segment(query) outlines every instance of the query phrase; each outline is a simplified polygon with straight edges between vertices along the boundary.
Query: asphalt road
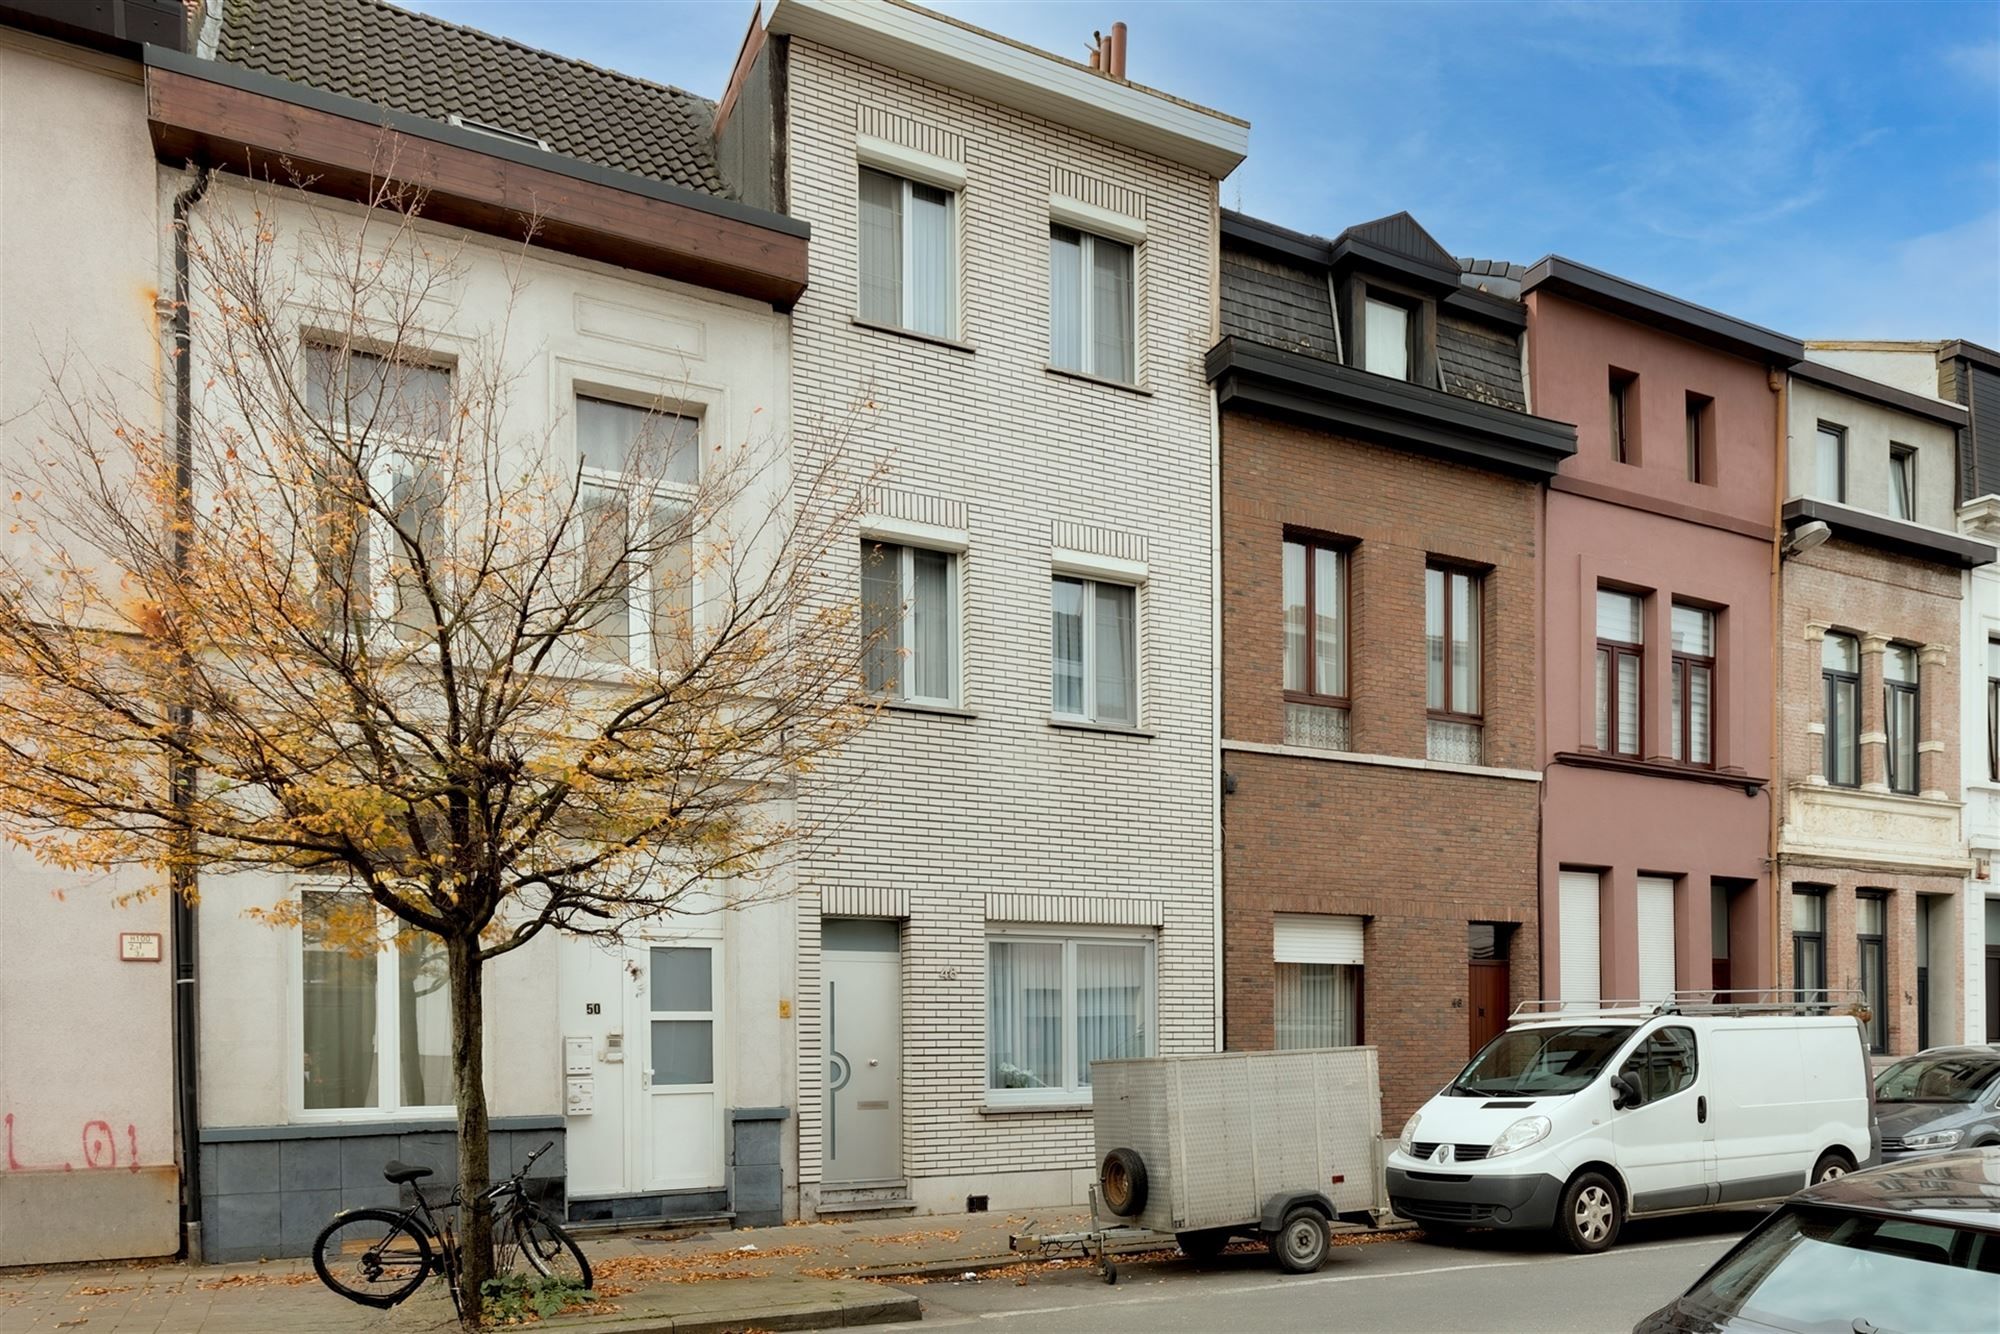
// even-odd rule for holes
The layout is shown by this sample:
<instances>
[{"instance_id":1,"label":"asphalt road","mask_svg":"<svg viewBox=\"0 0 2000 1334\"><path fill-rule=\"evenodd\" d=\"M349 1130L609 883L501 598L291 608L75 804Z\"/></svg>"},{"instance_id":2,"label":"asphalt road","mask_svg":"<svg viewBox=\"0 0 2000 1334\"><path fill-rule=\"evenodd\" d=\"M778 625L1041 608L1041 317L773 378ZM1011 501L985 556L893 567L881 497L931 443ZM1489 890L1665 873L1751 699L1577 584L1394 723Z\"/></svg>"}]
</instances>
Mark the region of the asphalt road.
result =
<instances>
[{"instance_id":1,"label":"asphalt road","mask_svg":"<svg viewBox=\"0 0 2000 1334\"><path fill-rule=\"evenodd\" d=\"M1274 1270L1261 1252L1232 1253L1203 1265L1181 1258L1147 1263L1121 1262L1118 1284L1107 1287L1092 1268L1033 1272L966 1282L935 1282L910 1288L925 1304L923 1323L882 1328L1065 1331L1093 1334L1193 1334L1210 1331L1455 1331L1604 1334L1623 1330L1680 1292L1758 1219L1756 1215L1731 1213L1629 1225L1619 1245L1606 1254L1586 1257L1559 1252L1548 1239L1481 1233L1448 1241L1403 1240L1337 1247L1316 1276L1286 1276Z\"/></svg>"}]
</instances>

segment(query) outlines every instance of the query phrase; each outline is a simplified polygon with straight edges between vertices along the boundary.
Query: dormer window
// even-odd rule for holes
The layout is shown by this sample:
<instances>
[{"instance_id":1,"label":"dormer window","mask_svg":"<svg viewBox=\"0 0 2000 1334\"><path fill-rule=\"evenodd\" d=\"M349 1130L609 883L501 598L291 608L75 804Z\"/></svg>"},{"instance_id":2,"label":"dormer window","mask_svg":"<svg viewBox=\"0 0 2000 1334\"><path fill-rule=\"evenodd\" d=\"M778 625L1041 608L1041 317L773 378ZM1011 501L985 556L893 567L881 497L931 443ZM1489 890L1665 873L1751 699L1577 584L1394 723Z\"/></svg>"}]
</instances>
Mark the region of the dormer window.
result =
<instances>
[{"instance_id":1,"label":"dormer window","mask_svg":"<svg viewBox=\"0 0 2000 1334\"><path fill-rule=\"evenodd\" d=\"M1413 359L1411 352L1412 311L1406 306L1385 300L1371 293L1364 301L1363 370L1401 380L1408 380Z\"/></svg>"}]
</instances>

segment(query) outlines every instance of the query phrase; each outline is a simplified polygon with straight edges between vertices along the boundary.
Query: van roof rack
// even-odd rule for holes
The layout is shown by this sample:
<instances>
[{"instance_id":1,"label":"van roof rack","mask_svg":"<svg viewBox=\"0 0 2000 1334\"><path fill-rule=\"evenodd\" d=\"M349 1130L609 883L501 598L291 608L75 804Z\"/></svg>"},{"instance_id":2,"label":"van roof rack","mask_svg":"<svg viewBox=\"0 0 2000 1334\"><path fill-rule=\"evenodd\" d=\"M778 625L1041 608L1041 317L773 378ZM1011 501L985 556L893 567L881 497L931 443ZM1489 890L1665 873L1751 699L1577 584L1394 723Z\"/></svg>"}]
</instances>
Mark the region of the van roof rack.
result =
<instances>
[{"instance_id":1,"label":"van roof rack","mask_svg":"<svg viewBox=\"0 0 2000 1334\"><path fill-rule=\"evenodd\" d=\"M1763 989L1698 989L1676 990L1660 1001L1617 1000L1582 1003L1550 999L1527 1000L1518 1004L1508 1018L1512 1022L1552 1019L1648 1018L1666 1014L1729 1016L1772 1014L1819 1015L1865 1011L1865 994L1859 989L1815 989L1767 988Z\"/></svg>"}]
</instances>

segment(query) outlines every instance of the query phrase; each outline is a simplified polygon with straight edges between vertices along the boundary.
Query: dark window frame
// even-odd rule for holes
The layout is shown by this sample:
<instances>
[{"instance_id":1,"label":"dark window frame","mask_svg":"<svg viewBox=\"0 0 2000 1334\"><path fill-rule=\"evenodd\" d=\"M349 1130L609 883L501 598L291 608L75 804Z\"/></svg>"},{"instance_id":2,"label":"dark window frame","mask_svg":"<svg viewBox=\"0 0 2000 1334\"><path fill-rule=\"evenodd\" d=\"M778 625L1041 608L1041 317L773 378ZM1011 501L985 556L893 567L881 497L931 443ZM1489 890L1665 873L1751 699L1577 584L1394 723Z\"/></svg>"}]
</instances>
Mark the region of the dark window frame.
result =
<instances>
[{"instance_id":1,"label":"dark window frame","mask_svg":"<svg viewBox=\"0 0 2000 1334\"><path fill-rule=\"evenodd\" d=\"M1794 997L1796 1003L1825 1005L1827 998L1827 985L1826 916L1829 893L1827 886L1795 886L1791 889L1795 900L1802 896L1817 900L1818 930L1809 932L1792 929ZM1808 943L1816 951L1817 971L1817 985L1812 987L1801 986L1803 955Z\"/></svg>"},{"instance_id":2,"label":"dark window frame","mask_svg":"<svg viewBox=\"0 0 2000 1334\"><path fill-rule=\"evenodd\" d=\"M1678 750L1677 762L1687 767L1713 770L1716 766L1715 731L1714 727L1716 658L1713 654L1706 656L1682 652L1671 644L1670 689L1678 690L1679 724L1672 739ZM1709 683L1709 700L1707 718L1707 760L1699 761L1688 758L1692 753L1691 679L1694 668L1706 671ZM1689 603L1675 603L1674 607L1685 607L1709 617L1711 637L1719 635L1716 610ZM1676 675L1679 679L1677 687L1673 683ZM1671 642L1671 609L1669 627Z\"/></svg>"},{"instance_id":3,"label":"dark window frame","mask_svg":"<svg viewBox=\"0 0 2000 1334\"><path fill-rule=\"evenodd\" d=\"M1890 649L1901 649L1910 654L1916 680L1904 682L1890 679L1887 669L1888 657L1884 655L1883 685L1885 778L1890 791L1904 795L1915 795L1919 790L1921 759L1920 743L1921 721L1921 667L1917 647L1905 644L1893 644ZM1909 696L1909 713L1912 735L1905 737L1899 736L1897 700L1899 694ZM1906 751L1907 773L1899 759L1898 750Z\"/></svg>"},{"instance_id":4,"label":"dark window frame","mask_svg":"<svg viewBox=\"0 0 2000 1334\"><path fill-rule=\"evenodd\" d=\"M1350 708L1353 679L1352 674L1351 575L1350 558L1356 543L1322 532L1286 529L1281 543L1280 619L1281 623L1280 676L1282 697L1288 702L1328 707ZM1333 695L1283 688L1282 622L1283 618L1282 563L1283 546L1293 544L1303 547L1306 553L1304 598L1307 620L1304 642L1304 679L1309 687L1317 678L1317 653L1312 621L1316 598L1316 551L1326 551L1334 555L1340 571L1340 594L1338 609L1341 631L1342 679L1347 693Z\"/></svg>"},{"instance_id":5,"label":"dark window frame","mask_svg":"<svg viewBox=\"0 0 2000 1334\"><path fill-rule=\"evenodd\" d=\"M1641 463L1638 433L1635 428L1638 405L1638 374L1615 367L1609 367L1609 419L1612 456L1615 462L1635 466Z\"/></svg>"},{"instance_id":6,"label":"dark window frame","mask_svg":"<svg viewBox=\"0 0 2000 1334\"><path fill-rule=\"evenodd\" d=\"M1857 890L1856 895L1856 975L1871 1015L1863 1030L1870 1052L1885 1055L1888 1048L1888 966L1887 945L1889 894L1882 890ZM1880 904L1882 931L1864 933L1860 928L1862 901ZM1875 991L1869 992L1865 960L1872 949L1875 955Z\"/></svg>"},{"instance_id":7,"label":"dark window frame","mask_svg":"<svg viewBox=\"0 0 2000 1334\"><path fill-rule=\"evenodd\" d=\"M1714 398L1690 391L1686 394L1687 416L1687 451L1686 464L1688 481L1713 486L1715 466L1714 431Z\"/></svg>"},{"instance_id":8,"label":"dark window frame","mask_svg":"<svg viewBox=\"0 0 2000 1334\"><path fill-rule=\"evenodd\" d=\"M1824 648L1822 644L1823 730L1822 775L1829 785L1857 789L1861 783L1860 738L1860 672L1827 667L1824 662ZM1852 780L1842 780L1836 777L1837 740L1833 724L1835 693L1843 689L1849 692L1853 739L1847 753ZM1840 637L1855 645L1855 661L1859 661L1859 638L1843 631L1830 630L1825 633L1827 638Z\"/></svg>"},{"instance_id":9,"label":"dark window frame","mask_svg":"<svg viewBox=\"0 0 2000 1334\"><path fill-rule=\"evenodd\" d=\"M1994 671L1996 649L2000 649L2000 638L1988 637L1987 705L1987 736L1989 781L2000 782L2000 674Z\"/></svg>"},{"instance_id":10,"label":"dark window frame","mask_svg":"<svg viewBox=\"0 0 2000 1334\"><path fill-rule=\"evenodd\" d=\"M1820 436L1827 435L1835 436L1837 453L1837 474L1836 495L1829 497L1818 497L1840 504L1847 504L1849 473L1849 434L1846 426L1821 420L1816 423L1814 442L1816 452L1820 447ZM1816 491L1818 483L1818 457L1814 458L1813 484Z\"/></svg>"},{"instance_id":11,"label":"dark window frame","mask_svg":"<svg viewBox=\"0 0 2000 1334\"><path fill-rule=\"evenodd\" d=\"M1645 723L1646 693L1644 644L1600 638L1596 639L1596 657L1605 663L1605 693L1603 701L1604 730L1606 745L1600 753L1637 759L1644 756L1646 727ZM1619 665L1621 658L1632 658L1637 664L1638 697L1636 714L1637 724L1631 750L1621 748L1618 735ZM1639 599L1642 623L1647 594L1613 587L1608 591ZM1595 613L1595 595L1593 595L1593 617Z\"/></svg>"},{"instance_id":12,"label":"dark window frame","mask_svg":"<svg viewBox=\"0 0 2000 1334\"><path fill-rule=\"evenodd\" d=\"M1424 357L1425 301L1420 296L1364 278L1360 284L1361 289L1357 312L1358 335L1354 368L1386 378L1395 378L1373 370L1368 366L1367 307L1370 301L1400 309L1405 313L1405 373L1400 381L1406 383L1423 383L1419 380L1420 368L1427 362Z\"/></svg>"},{"instance_id":13,"label":"dark window frame","mask_svg":"<svg viewBox=\"0 0 2000 1334\"><path fill-rule=\"evenodd\" d=\"M1444 593L1443 616L1445 657L1443 675L1445 707L1441 709L1429 705L1428 682L1426 692L1427 718L1482 727L1484 722L1483 705L1487 693L1484 688L1484 670L1486 663L1484 624L1485 599L1483 584L1487 571L1483 567L1434 557L1426 561L1426 575L1433 569L1443 574ZM1451 634L1453 601L1452 586L1454 574L1465 577L1474 590L1476 618L1473 625L1478 673L1479 711L1468 712L1452 709L1453 645Z\"/></svg>"},{"instance_id":14,"label":"dark window frame","mask_svg":"<svg viewBox=\"0 0 2000 1334\"><path fill-rule=\"evenodd\" d=\"M1903 493L1907 506L1907 512L1896 512L1893 517L1909 522L1916 522L1917 508L1918 451L1916 447L1892 441L1889 447L1889 458L1892 477L1891 499L1893 504L1895 498L1893 485L1896 474L1900 474L1904 484Z\"/></svg>"}]
</instances>

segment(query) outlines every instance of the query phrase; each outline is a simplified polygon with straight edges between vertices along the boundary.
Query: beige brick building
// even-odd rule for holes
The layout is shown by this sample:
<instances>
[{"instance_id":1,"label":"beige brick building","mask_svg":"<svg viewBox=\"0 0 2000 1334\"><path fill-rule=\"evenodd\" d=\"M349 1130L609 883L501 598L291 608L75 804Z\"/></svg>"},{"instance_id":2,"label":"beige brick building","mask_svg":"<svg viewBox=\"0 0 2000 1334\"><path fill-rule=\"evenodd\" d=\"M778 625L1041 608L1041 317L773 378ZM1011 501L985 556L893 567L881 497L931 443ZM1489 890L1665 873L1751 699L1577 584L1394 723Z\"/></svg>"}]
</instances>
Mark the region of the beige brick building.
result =
<instances>
[{"instance_id":1,"label":"beige brick building","mask_svg":"<svg viewBox=\"0 0 2000 1334\"><path fill-rule=\"evenodd\" d=\"M1243 123L902 4L845 5L779 0L764 31L753 32L721 108L720 153L747 201L775 205L813 228L813 282L794 316L793 383L801 456L840 438L868 513L831 573L835 587L855 588L898 646L878 666L888 706L872 730L803 790L802 809L826 828L801 863L797 937L798 1154L802 1213L1077 1203L1090 1181L1089 1059L1216 1047L1215 695L1212 400L1200 366L1216 329L1217 185L1245 151Z\"/></svg>"},{"instance_id":2,"label":"beige brick building","mask_svg":"<svg viewBox=\"0 0 2000 1334\"><path fill-rule=\"evenodd\" d=\"M1992 549L1954 534L1954 452L1963 409L1809 360L1793 368L1788 387L1789 465L1778 638L1780 701L1779 953L1783 980L1794 989L1860 993L1872 1049L1885 1057L1964 1039L1963 886L1970 867L1962 824L1959 641L1965 569L1991 561Z\"/></svg>"}]
</instances>

